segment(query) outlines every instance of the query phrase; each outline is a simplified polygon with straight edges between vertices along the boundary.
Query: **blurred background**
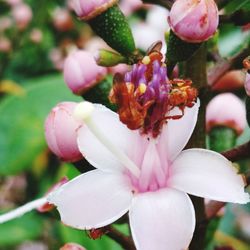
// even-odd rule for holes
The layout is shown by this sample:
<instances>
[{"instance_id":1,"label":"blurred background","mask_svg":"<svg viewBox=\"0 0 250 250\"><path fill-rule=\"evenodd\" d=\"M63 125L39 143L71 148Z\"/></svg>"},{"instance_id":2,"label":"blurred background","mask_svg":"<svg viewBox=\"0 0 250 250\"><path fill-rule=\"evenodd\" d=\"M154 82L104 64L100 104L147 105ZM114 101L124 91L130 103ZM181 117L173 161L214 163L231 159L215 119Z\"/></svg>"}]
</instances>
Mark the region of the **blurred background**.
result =
<instances>
[{"instance_id":1,"label":"blurred background","mask_svg":"<svg viewBox=\"0 0 250 250\"><path fill-rule=\"evenodd\" d=\"M89 26L77 19L71 8L71 2L60 0L0 0L0 212L3 213L15 207L42 196L56 183L66 176L70 179L80 174L77 168L89 168L88 164L83 161L75 165L61 161L51 153L46 144L44 133L44 122L51 109L58 103L64 101L81 101L81 97L73 95L64 82L62 72L65 58L74 48L84 49L94 54L98 48L107 48L106 44L92 32ZM86 232L72 229L65 226L58 219L58 215L54 210L48 213L33 212L13 221L0 225L0 250L37 250L58 249L66 243L73 242L80 244L89 250L121 250L120 246L105 235L93 241ZM210 223L207 238L207 250L218 249L250 250L250 204L245 206L233 205L226 205ZM164 42L169 30L167 22L168 10L161 7L150 5L144 5L138 0L123 0L119 2L123 11L128 17L136 42L137 47L144 52L154 42L160 40ZM212 68L218 57L223 58L230 58L250 47L250 24L240 27L230 23L220 25L219 33L208 44L211 52L208 59L208 67ZM214 94L227 91L234 91L241 99L245 98L244 84L246 75L241 71L242 65L238 64L235 68L236 73L232 74L227 81L219 79L214 86ZM88 93L90 100L106 97L112 82L111 75L115 72L124 70L124 67L115 67L110 69L103 85L97 86ZM237 145L247 142L250 137L250 131L248 127L237 139ZM237 163L242 172L247 172L250 167L250 160L245 160ZM124 233L129 234L128 225L121 223L115 226ZM224 11L230 13L236 6L228 4ZM166 52L166 45L162 48Z\"/></svg>"}]
</instances>

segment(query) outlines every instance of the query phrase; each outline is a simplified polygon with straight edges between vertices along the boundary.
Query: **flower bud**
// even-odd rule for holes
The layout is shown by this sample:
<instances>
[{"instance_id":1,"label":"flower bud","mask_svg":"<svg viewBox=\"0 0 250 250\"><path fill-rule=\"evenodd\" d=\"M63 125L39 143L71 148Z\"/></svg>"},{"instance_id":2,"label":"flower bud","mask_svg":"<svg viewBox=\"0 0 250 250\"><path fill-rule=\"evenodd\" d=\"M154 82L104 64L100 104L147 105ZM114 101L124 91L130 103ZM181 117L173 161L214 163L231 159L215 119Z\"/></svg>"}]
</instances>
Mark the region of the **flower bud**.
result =
<instances>
[{"instance_id":1,"label":"flower bud","mask_svg":"<svg viewBox=\"0 0 250 250\"><path fill-rule=\"evenodd\" d=\"M65 244L62 248L61 246L60 250L86 250L86 249L78 244L74 243L69 243Z\"/></svg>"},{"instance_id":2,"label":"flower bud","mask_svg":"<svg viewBox=\"0 0 250 250\"><path fill-rule=\"evenodd\" d=\"M93 56L89 52L85 51L78 50L73 52L69 55L65 61L64 66L64 77L65 81L70 89L71 89L73 93L77 94L81 94L98 83L105 77L107 73L107 69L103 67L98 66Z\"/></svg>"},{"instance_id":3,"label":"flower bud","mask_svg":"<svg viewBox=\"0 0 250 250\"><path fill-rule=\"evenodd\" d=\"M43 34L41 30L36 28L35 28L31 31L30 36L30 40L34 43L39 44L42 40L43 38Z\"/></svg>"},{"instance_id":4,"label":"flower bud","mask_svg":"<svg viewBox=\"0 0 250 250\"><path fill-rule=\"evenodd\" d=\"M120 4L120 7L123 13L127 16L131 14L135 11L141 7L142 7L143 4L141 0L122 0Z\"/></svg>"},{"instance_id":5,"label":"flower bud","mask_svg":"<svg viewBox=\"0 0 250 250\"><path fill-rule=\"evenodd\" d=\"M248 73L246 74L245 85L245 89L248 96L250 96L250 73Z\"/></svg>"},{"instance_id":6,"label":"flower bud","mask_svg":"<svg viewBox=\"0 0 250 250\"><path fill-rule=\"evenodd\" d=\"M5 37L0 37L0 54L1 52L6 53L10 52L10 51L12 47L11 41L7 38Z\"/></svg>"},{"instance_id":7,"label":"flower bud","mask_svg":"<svg viewBox=\"0 0 250 250\"><path fill-rule=\"evenodd\" d=\"M222 126L230 128L234 130L238 135L242 133L245 128L246 124L246 111L245 107L243 103L238 97L233 94L229 93L224 93L218 95L212 99L209 103L207 107L206 120L206 127L208 132L213 128L218 126Z\"/></svg>"},{"instance_id":8,"label":"flower bud","mask_svg":"<svg viewBox=\"0 0 250 250\"><path fill-rule=\"evenodd\" d=\"M72 6L76 13L79 18L85 20L89 20L99 15L118 2L116 1L118 0L91 0L93 1L85 0L75 0L72 2Z\"/></svg>"},{"instance_id":9,"label":"flower bud","mask_svg":"<svg viewBox=\"0 0 250 250\"><path fill-rule=\"evenodd\" d=\"M183 40L192 43L197 43L202 42L207 40L214 35L218 26L219 20L218 9L216 3L212 0L176 0L172 6L168 20L170 26L174 33Z\"/></svg>"},{"instance_id":10,"label":"flower bud","mask_svg":"<svg viewBox=\"0 0 250 250\"><path fill-rule=\"evenodd\" d=\"M77 143L77 129L80 125L73 117L73 112L75 107L78 103L70 102L62 102L52 109L46 120L45 125L45 135L47 143L51 151L58 156L61 160L69 162L74 162L79 160L83 158L78 148Z\"/></svg>"},{"instance_id":11,"label":"flower bud","mask_svg":"<svg viewBox=\"0 0 250 250\"><path fill-rule=\"evenodd\" d=\"M74 25L73 26L73 21L69 11L66 9L60 8L56 8L53 13L53 24L55 28L59 31L67 31L72 30Z\"/></svg>"},{"instance_id":12,"label":"flower bud","mask_svg":"<svg viewBox=\"0 0 250 250\"><path fill-rule=\"evenodd\" d=\"M21 4L15 5L12 10L12 15L17 25L17 26L20 30L24 30L27 27L31 20L33 15L32 12L32 11L29 5L22 3Z\"/></svg>"}]
</instances>

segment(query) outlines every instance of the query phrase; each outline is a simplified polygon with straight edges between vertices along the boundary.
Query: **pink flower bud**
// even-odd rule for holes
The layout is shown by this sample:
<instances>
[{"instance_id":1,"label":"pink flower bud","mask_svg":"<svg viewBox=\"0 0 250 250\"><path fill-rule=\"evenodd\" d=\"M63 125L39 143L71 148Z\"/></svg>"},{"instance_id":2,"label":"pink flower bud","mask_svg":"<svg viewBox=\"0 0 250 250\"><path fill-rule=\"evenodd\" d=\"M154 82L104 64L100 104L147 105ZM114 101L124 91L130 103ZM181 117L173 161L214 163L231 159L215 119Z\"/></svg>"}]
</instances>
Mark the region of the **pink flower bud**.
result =
<instances>
[{"instance_id":1,"label":"pink flower bud","mask_svg":"<svg viewBox=\"0 0 250 250\"><path fill-rule=\"evenodd\" d=\"M81 94L98 83L105 77L107 73L107 69L103 67L98 66L93 56L89 52L85 51L78 50L73 52L69 55L65 61L64 66L64 77L65 81L70 89L71 89L73 93L77 94Z\"/></svg>"},{"instance_id":2,"label":"pink flower bud","mask_svg":"<svg viewBox=\"0 0 250 250\"><path fill-rule=\"evenodd\" d=\"M86 249L78 244L74 243L69 243L65 244L62 248L61 246L60 250L86 250Z\"/></svg>"},{"instance_id":3,"label":"pink flower bud","mask_svg":"<svg viewBox=\"0 0 250 250\"><path fill-rule=\"evenodd\" d=\"M22 3L21 4L15 5L12 10L12 15L16 23L18 28L21 30L25 29L27 27L31 20L33 15L32 12L32 11L29 5Z\"/></svg>"},{"instance_id":4,"label":"pink flower bud","mask_svg":"<svg viewBox=\"0 0 250 250\"><path fill-rule=\"evenodd\" d=\"M10 52L10 51L12 47L11 42L8 38L4 37L0 37L0 52L2 52L6 53Z\"/></svg>"},{"instance_id":5,"label":"pink flower bud","mask_svg":"<svg viewBox=\"0 0 250 250\"><path fill-rule=\"evenodd\" d=\"M83 158L83 157L78 148L77 143L77 129L80 125L73 117L74 108L78 103L70 102L62 102L52 109L46 120L45 125L45 135L47 143L51 151L64 161L73 162L77 161Z\"/></svg>"},{"instance_id":6,"label":"pink flower bud","mask_svg":"<svg viewBox=\"0 0 250 250\"><path fill-rule=\"evenodd\" d=\"M66 9L60 8L56 8L53 13L53 24L55 28L59 31L68 31L73 29L74 25L73 26L73 21L69 11Z\"/></svg>"},{"instance_id":7,"label":"pink flower bud","mask_svg":"<svg viewBox=\"0 0 250 250\"><path fill-rule=\"evenodd\" d=\"M41 30L36 28L35 28L31 31L30 36L30 38L32 42L39 44L42 40L43 38L43 34Z\"/></svg>"},{"instance_id":8,"label":"pink flower bud","mask_svg":"<svg viewBox=\"0 0 250 250\"><path fill-rule=\"evenodd\" d=\"M10 17L4 16L6 17L1 17L0 20L0 32L2 32L8 29L12 26L12 19Z\"/></svg>"},{"instance_id":9,"label":"pink flower bud","mask_svg":"<svg viewBox=\"0 0 250 250\"><path fill-rule=\"evenodd\" d=\"M112 6L116 3L117 3L117 0L90 0L92 1L86 0L73 0L72 2L72 6L79 18L85 20L89 20L104 12L106 10Z\"/></svg>"},{"instance_id":10,"label":"pink flower bud","mask_svg":"<svg viewBox=\"0 0 250 250\"><path fill-rule=\"evenodd\" d=\"M245 89L248 96L250 96L250 73L247 73L246 76L245 85Z\"/></svg>"},{"instance_id":11,"label":"pink flower bud","mask_svg":"<svg viewBox=\"0 0 250 250\"><path fill-rule=\"evenodd\" d=\"M168 20L170 26L174 33L183 40L188 42L195 43L205 41L215 34L219 22L218 9L216 3L212 0L176 0L172 6Z\"/></svg>"},{"instance_id":12,"label":"pink flower bud","mask_svg":"<svg viewBox=\"0 0 250 250\"><path fill-rule=\"evenodd\" d=\"M127 16L131 14L138 9L143 6L143 4L141 0L122 0L120 4L120 7L123 13Z\"/></svg>"},{"instance_id":13,"label":"pink flower bud","mask_svg":"<svg viewBox=\"0 0 250 250\"><path fill-rule=\"evenodd\" d=\"M212 99L209 103L207 107L206 118L206 126L208 133L213 127L220 126L225 126L231 128L236 131L238 135L242 133L246 126L246 111L245 106L241 100L235 95L231 93L224 93L218 95Z\"/></svg>"},{"instance_id":14,"label":"pink flower bud","mask_svg":"<svg viewBox=\"0 0 250 250\"><path fill-rule=\"evenodd\" d=\"M22 0L5 0L5 2L12 6L22 3Z\"/></svg>"}]
</instances>

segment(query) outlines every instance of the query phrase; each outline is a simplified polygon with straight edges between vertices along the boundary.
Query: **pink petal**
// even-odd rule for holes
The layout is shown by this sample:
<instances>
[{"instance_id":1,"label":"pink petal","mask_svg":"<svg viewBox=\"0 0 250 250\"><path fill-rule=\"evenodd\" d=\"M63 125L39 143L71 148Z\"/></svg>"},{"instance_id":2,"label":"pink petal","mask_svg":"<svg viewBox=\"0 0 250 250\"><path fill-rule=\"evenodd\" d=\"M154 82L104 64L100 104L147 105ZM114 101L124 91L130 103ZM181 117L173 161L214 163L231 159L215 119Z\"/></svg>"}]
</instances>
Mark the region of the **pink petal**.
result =
<instances>
[{"instance_id":1,"label":"pink petal","mask_svg":"<svg viewBox=\"0 0 250 250\"><path fill-rule=\"evenodd\" d=\"M167 157L167 159L171 161L175 159L175 158L181 151L187 143L192 134L193 131L196 124L200 103L198 99L196 104L191 108L185 108L183 117L179 119L175 120L169 120L165 127L164 126L158 145L159 151L162 157ZM180 110L176 108L172 111L170 115L181 114Z\"/></svg>"},{"instance_id":2,"label":"pink petal","mask_svg":"<svg viewBox=\"0 0 250 250\"><path fill-rule=\"evenodd\" d=\"M64 185L56 191L48 196L48 201L56 206L61 215L61 219L63 223L72 227L80 229L91 229L105 226L115 221L127 212L130 206L133 195L128 181L124 175L106 173L99 170L96 170L83 174Z\"/></svg>"},{"instance_id":3,"label":"pink petal","mask_svg":"<svg viewBox=\"0 0 250 250\"><path fill-rule=\"evenodd\" d=\"M160 189L159 191L140 194L134 199L129 215L132 234L137 250L150 250L155 249L160 250L164 250L168 249L175 250L187 249L192 237L195 226L195 215L193 206L189 197L185 193L172 189Z\"/></svg>"},{"instance_id":4,"label":"pink petal","mask_svg":"<svg viewBox=\"0 0 250 250\"><path fill-rule=\"evenodd\" d=\"M236 170L233 166L231 162L218 153L209 150L201 149L190 149L182 152L172 164L170 172L170 178L168 181L168 185L172 187L190 194L211 199L225 202L246 203L249 201L249 195L244 192L244 182L242 176L238 175Z\"/></svg>"},{"instance_id":5,"label":"pink petal","mask_svg":"<svg viewBox=\"0 0 250 250\"><path fill-rule=\"evenodd\" d=\"M106 138L116 147L126 154L130 151L129 149L133 143L133 136L137 138L138 133L134 131L129 130L124 124L120 122L118 115L105 107L101 105L95 105L95 109L92 115L92 119L94 123ZM82 126L78 131L78 145L81 152L90 163L95 167L101 169L105 171L120 171L123 169L123 165L121 163L95 136L86 126Z\"/></svg>"}]
</instances>

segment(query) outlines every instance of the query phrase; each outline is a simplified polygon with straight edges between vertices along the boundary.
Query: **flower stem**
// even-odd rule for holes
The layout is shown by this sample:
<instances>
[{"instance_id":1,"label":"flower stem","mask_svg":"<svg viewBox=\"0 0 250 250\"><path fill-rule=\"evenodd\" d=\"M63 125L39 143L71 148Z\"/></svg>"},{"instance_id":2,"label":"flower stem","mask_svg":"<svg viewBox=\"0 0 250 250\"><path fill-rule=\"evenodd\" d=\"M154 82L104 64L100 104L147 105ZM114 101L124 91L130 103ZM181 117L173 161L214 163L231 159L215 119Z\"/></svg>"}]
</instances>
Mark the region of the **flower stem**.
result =
<instances>
[{"instance_id":1,"label":"flower stem","mask_svg":"<svg viewBox=\"0 0 250 250\"><path fill-rule=\"evenodd\" d=\"M194 86L198 89L199 93L199 97L201 101L201 105L199 113L199 117L196 126L195 130L187 146L189 148L205 148L206 137L205 128L205 111L207 100L206 88L207 82L206 61L207 51L206 44L203 44L198 50L185 64L185 77L190 78L193 82ZM206 222L206 217L205 210L204 199L197 197L191 197L195 208L196 214L196 228L194 234L194 236L189 249L192 250L198 250L205 249L205 240L206 228L207 224L202 222Z\"/></svg>"},{"instance_id":2,"label":"flower stem","mask_svg":"<svg viewBox=\"0 0 250 250\"><path fill-rule=\"evenodd\" d=\"M47 202L47 198L43 197L43 198L38 199L28 203L16 209L4 214L0 216L0 224L4 223L8 221L19 217L30 211L39 207L43 205Z\"/></svg>"}]
</instances>

